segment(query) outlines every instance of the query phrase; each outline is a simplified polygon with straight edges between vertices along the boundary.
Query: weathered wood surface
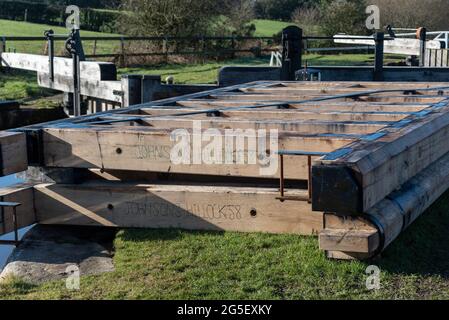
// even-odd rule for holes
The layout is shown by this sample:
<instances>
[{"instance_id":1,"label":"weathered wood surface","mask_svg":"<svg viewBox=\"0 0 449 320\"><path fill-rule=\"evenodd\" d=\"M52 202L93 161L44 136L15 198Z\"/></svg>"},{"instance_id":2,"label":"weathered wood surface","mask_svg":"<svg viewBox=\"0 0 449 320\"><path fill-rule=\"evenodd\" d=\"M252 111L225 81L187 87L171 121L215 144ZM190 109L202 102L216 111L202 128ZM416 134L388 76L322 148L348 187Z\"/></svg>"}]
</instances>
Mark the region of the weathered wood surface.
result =
<instances>
[{"instance_id":1,"label":"weathered wood surface","mask_svg":"<svg viewBox=\"0 0 449 320\"><path fill-rule=\"evenodd\" d=\"M311 212L307 202L288 202L272 201L277 195L277 189L230 187L217 187L170 185L133 185L118 183L97 183L77 185L40 185L35 187L36 215L40 224L57 224L111 226L146 228L178 228L194 230L207 230L251 232L286 233L306 235L318 234L322 229L322 214ZM298 190L299 194L305 194Z\"/></svg>"},{"instance_id":2,"label":"weathered wood surface","mask_svg":"<svg viewBox=\"0 0 449 320\"><path fill-rule=\"evenodd\" d=\"M439 195L447 189L444 165L438 168L438 161L449 152L449 83L424 84L420 83L320 83L259 82L138 105L123 109L21 129L29 136L30 150L41 151L31 157L40 166L50 168L72 168L99 169L98 179L110 180L105 187L95 184L42 186L37 192L38 212L46 223L95 224L146 227L177 227L199 229L304 233L295 227L296 219L306 219L309 226L312 210L331 213L324 218L325 227L321 235L321 245L330 257L368 257L379 252L387 245ZM278 146L265 144L263 152L278 160L277 151L285 151L284 176L287 180L287 200L281 203L278 189L245 188L244 184L249 182L272 186L279 181L279 167L268 175L261 174L261 163L236 162L237 152L230 152L227 159L225 143L221 147L221 161L204 161L204 157L196 158L212 140L205 139L195 147L191 145L190 163L176 164L169 155L178 141L172 135L174 129L180 129L193 140L210 128L208 138L222 138L226 131L234 130L234 138L254 139L257 129L278 129ZM262 206L265 219L255 225L244 219L239 222L201 220L201 214L188 209L198 202L204 208L210 199L223 207L245 202L242 212L251 212L250 206ZM186 213L186 222L151 215L158 210L164 212ZM141 215L126 214L125 199L134 199L134 206ZM159 180L148 187L144 187L142 180L156 173ZM306 181L312 184L312 206L308 202L308 190L293 191L307 186ZM310 182L308 160L303 152L311 152L313 163ZM256 150L245 144L243 151L248 155L257 155ZM113 177L115 169L129 173ZM203 185L185 187L192 180ZM291 202L291 192L302 196ZM382 222L382 234L373 220ZM153 203L160 205L157 210L152 208ZM427 180L430 171L435 177ZM249 137L245 129L252 129ZM413 181L423 176L418 184ZM377 218L370 221L366 215ZM417 186L406 187L410 182Z\"/></svg>"},{"instance_id":3,"label":"weathered wood surface","mask_svg":"<svg viewBox=\"0 0 449 320\"><path fill-rule=\"evenodd\" d=\"M403 122L385 129L379 133L379 138L374 141L359 141L333 153L314 163L313 175L314 179L314 197L313 206L315 210L351 214L360 214L368 210L390 193L437 160L449 151L449 146L446 142L449 137L449 100L444 100L429 109L428 112L407 118L407 122Z\"/></svg>"},{"instance_id":4,"label":"weathered wood surface","mask_svg":"<svg viewBox=\"0 0 449 320\"><path fill-rule=\"evenodd\" d=\"M118 103L122 103L122 96L118 93L122 92L122 81L107 81L97 80L93 78L81 78L80 85L80 91L82 95L90 97L96 97L96 98ZM55 81L51 82L50 76L46 73L38 73L37 77L39 86L56 90L66 92L73 92L73 76L67 76L55 74Z\"/></svg>"},{"instance_id":5,"label":"weathered wood surface","mask_svg":"<svg viewBox=\"0 0 449 320\"><path fill-rule=\"evenodd\" d=\"M427 49L426 51L425 64L426 67L435 67L448 68L449 66L449 49Z\"/></svg>"},{"instance_id":6,"label":"weathered wood surface","mask_svg":"<svg viewBox=\"0 0 449 320\"><path fill-rule=\"evenodd\" d=\"M28 168L27 150L26 141L26 135L23 133L0 131L0 176L4 176L24 171Z\"/></svg>"},{"instance_id":7,"label":"weathered wood surface","mask_svg":"<svg viewBox=\"0 0 449 320\"><path fill-rule=\"evenodd\" d=\"M14 186L0 188L0 202L14 202L22 204L16 209L17 217L17 224L19 228L27 227L36 223L36 219L34 209L33 186L24 184L12 185ZM12 208L4 208L0 210L0 235L8 234L14 231L13 216L13 212Z\"/></svg>"},{"instance_id":8,"label":"weathered wood surface","mask_svg":"<svg viewBox=\"0 0 449 320\"><path fill-rule=\"evenodd\" d=\"M388 247L392 242L433 204L449 187L449 152L422 171L373 207L367 211L364 217L348 217L326 214L324 218L325 229L320 235L320 246L322 250L344 252L347 258L353 257L359 258L358 254L362 253L368 257ZM378 220L381 230L372 222Z\"/></svg>"},{"instance_id":9,"label":"weathered wood surface","mask_svg":"<svg viewBox=\"0 0 449 320\"><path fill-rule=\"evenodd\" d=\"M224 164L225 150L223 152L223 164L207 164L203 163L186 165L176 165L171 162L170 153L177 142L170 139L170 131L153 130L137 127L125 129L113 128L51 128L45 129L43 133L44 157L44 166L53 167L72 167L146 171L234 176L260 177L261 164L237 164L235 154L231 154L234 158L233 164ZM279 149L329 152L350 143L354 138L342 135L306 136L279 133ZM302 179L308 179L307 158L287 157L286 162L287 171L286 178ZM257 154L257 149L245 147L246 155ZM203 145L208 145L205 141Z\"/></svg>"},{"instance_id":10,"label":"weathered wood surface","mask_svg":"<svg viewBox=\"0 0 449 320\"><path fill-rule=\"evenodd\" d=\"M48 74L50 73L49 68L49 60L48 56L40 55L17 53L1 53L2 66L7 67L14 68ZM80 64L80 75L82 79L88 79L94 81L104 81L117 80L116 66L113 63L103 62L82 61ZM54 69L55 75L58 75L66 77L70 77L73 73L73 60L69 58L54 57Z\"/></svg>"},{"instance_id":11,"label":"weathered wood surface","mask_svg":"<svg viewBox=\"0 0 449 320\"><path fill-rule=\"evenodd\" d=\"M384 52L387 53L398 54L411 55L420 56L420 39L414 39L396 38L393 40L385 40L384 45ZM334 43L345 44L359 44L375 46L375 40L361 39L346 39L349 38L367 38L365 36L341 35L334 36ZM441 49L441 43L438 41L430 40L426 42L426 47L430 49Z\"/></svg>"}]
</instances>

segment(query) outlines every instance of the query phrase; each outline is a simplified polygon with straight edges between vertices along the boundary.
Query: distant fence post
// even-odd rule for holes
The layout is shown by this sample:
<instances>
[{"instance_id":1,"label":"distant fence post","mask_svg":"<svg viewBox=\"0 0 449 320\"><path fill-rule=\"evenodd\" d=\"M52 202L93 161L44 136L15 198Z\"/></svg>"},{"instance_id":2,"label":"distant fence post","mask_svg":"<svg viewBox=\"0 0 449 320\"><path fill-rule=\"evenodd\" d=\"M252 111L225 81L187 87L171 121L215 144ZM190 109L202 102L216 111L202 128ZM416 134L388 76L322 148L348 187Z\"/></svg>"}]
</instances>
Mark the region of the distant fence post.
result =
<instances>
[{"instance_id":1,"label":"distant fence post","mask_svg":"<svg viewBox=\"0 0 449 320\"><path fill-rule=\"evenodd\" d=\"M169 50L168 37L166 36L164 36L163 41L163 51L165 59L165 63L168 63L169 59Z\"/></svg>"},{"instance_id":2,"label":"distant fence post","mask_svg":"<svg viewBox=\"0 0 449 320\"><path fill-rule=\"evenodd\" d=\"M374 77L374 81L382 81L383 79L383 74L384 52L384 45L385 35L383 32L379 32L374 35L375 41L375 52Z\"/></svg>"},{"instance_id":3,"label":"distant fence post","mask_svg":"<svg viewBox=\"0 0 449 320\"><path fill-rule=\"evenodd\" d=\"M96 55L97 51L97 40L94 40L93 47L93 55Z\"/></svg>"},{"instance_id":4,"label":"distant fence post","mask_svg":"<svg viewBox=\"0 0 449 320\"><path fill-rule=\"evenodd\" d=\"M122 37L120 41L121 49L120 61L120 65L123 67L126 66L125 48L124 38Z\"/></svg>"},{"instance_id":5,"label":"distant fence post","mask_svg":"<svg viewBox=\"0 0 449 320\"><path fill-rule=\"evenodd\" d=\"M282 35L282 59L281 80L286 81L295 81L295 72L301 69L302 65L302 47L303 33L302 29L296 26L289 26L283 30Z\"/></svg>"},{"instance_id":6,"label":"distant fence post","mask_svg":"<svg viewBox=\"0 0 449 320\"><path fill-rule=\"evenodd\" d=\"M235 35L232 35L231 44L231 51L232 49L231 58L234 59L235 59L236 55L236 40Z\"/></svg>"},{"instance_id":7,"label":"distant fence post","mask_svg":"<svg viewBox=\"0 0 449 320\"><path fill-rule=\"evenodd\" d=\"M420 50L419 65L420 67L424 67L426 64L425 58L426 56L426 44L427 32L426 28L419 28L417 32L417 35L420 41Z\"/></svg>"},{"instance_id":8,"label":"distant fence post","mask_svg":"<svg viewBox=\"0 0 449 320\"><path fill-rule=\"evenodd\" d=\"M122 85L122 90L124 95L123 98L123 103L122 107L128 107L132 105L140 104L142 99L142 75L123 75L121 79Z\"/></svg>"}]
</instances>

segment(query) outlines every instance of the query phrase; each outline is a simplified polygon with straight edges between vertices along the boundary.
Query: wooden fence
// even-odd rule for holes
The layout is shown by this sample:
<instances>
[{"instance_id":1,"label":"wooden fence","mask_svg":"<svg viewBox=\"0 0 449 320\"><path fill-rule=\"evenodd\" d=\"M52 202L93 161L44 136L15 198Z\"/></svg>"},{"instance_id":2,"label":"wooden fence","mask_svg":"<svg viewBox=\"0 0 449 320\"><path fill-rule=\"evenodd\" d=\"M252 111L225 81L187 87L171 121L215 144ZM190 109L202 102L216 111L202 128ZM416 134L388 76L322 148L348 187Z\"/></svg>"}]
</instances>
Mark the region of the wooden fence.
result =
<instances>
[{"instance_id":1,"label":"wooden fence","mask_svg":"<svg viewBox=\"0 0 449 320\"><path fill-rule=\"evenodd\" d=\"M426 51L425 64L426 67L449 67L449 50L447 49L427 49Z\"/></svg>"},{"instance_id":2,"label":"wooden fence","mask_svg":"<svg viewBox=\"0 0 449 320\"><path fill-rule=\"evenodd\" d=\"M116 36L106 37L82 37L83 43L85 48L86 58L99 59L105 59L112 58L117 61L122 65L126 65L129 58L136 57L165 57L166 61L171 56L195 56L205 60L211 58L234 58L238 55L250 54L257 57L275 51L279 50L280 39L272 37L239 37L235 36L225 37L208 37L204 36L184 37L165 36L159 37L124 37ZM36 41L47 41L47 37L28 37L0 36L0 52L16 51L7 45L10 43ZM67 37L63 35L54 35L53 40L61 43L59 52L63 53L64 49L62 45ZM47 54L43 45L41 53ZM100 46L101 43L109 43L105 46ZM140 53L141 48L145 48Z\"/></svg>"}]
</instances>

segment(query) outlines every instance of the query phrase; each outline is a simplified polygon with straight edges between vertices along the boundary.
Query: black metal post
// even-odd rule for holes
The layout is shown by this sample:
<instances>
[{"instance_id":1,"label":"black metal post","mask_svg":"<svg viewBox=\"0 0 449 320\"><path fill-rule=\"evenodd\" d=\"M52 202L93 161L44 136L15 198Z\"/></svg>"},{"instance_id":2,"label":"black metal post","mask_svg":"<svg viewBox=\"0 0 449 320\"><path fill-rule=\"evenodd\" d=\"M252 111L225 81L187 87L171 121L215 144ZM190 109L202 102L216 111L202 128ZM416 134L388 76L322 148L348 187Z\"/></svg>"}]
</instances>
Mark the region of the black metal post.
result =
<instances>
[{"instance_id":1,"label":"black metal post","mask_svg":"<svg viewBox=\"0 0 449 320\"><path fill-rule=\"evenodd\" d=\"M384 46L385 36L383 32L379 32L374 35L375 43L375 55L374 76L374 81L383 81L383 73L384 51Z\"/></svg>"},{"instance_id":2,"label":"black metal post","mask_svg":"<svg viewBox=\"0 0 449 320\"><path fill-rule=\"evenodd\" d=\"M80 84L80 63L78 54L76 52L72 54L73 64L73 70L74 90L74 94L73 98L74 102L74 116L78 118L81 114L81 105Z\"/></svg>"},{"instance_id":3,"label":"black metal post","mask_svg":"<svg viewBox=\"0 0 449 320\"><path fill-rule=\"evenodd\" d=\"M66 43L66 48L68 52L72 55L73 67L73 102L74 116L77 117L81 115L81 93L80 66L80 62L85 60L85 56L78 29L73 29Z\"/></svg>"},{"instance_id":4,"label":"black metal post","mask_svg":"<svg viewBox=\"0 0 449 320\"><path fill-rule=\"evenodd\" d=\"M420 50L419 65L420 67L424 67L426 63L425 58L426 60L426 44L427 32L426 28L420 28L419 27L417 36L419 37L420 43Z\"/></svg>"},{"instance_id":5,"label":"black metal post","mask_svg":"<svg viewBox=\"0 0 449 320\"><path fill-rule=\"evenodd\" d=\"M282 59L281 80L286 81L294 81L296 71L300 70L302 66L302 52L303 30L296 26L289 26L283 30L282 35Z\"/></svg>"},{"instance_id":6,"label":"black metal post","mask_svg":"<svg viewBox=\"0 0 449 320\"><path fill-rule=\"evenodd\" d=\"M49 30L44 32L44 34L47 39L48 43L48 47L49 65L49 73L51 81L52 82L54 82L54 32L53 30Z\"/></svg>"}]
</instances>

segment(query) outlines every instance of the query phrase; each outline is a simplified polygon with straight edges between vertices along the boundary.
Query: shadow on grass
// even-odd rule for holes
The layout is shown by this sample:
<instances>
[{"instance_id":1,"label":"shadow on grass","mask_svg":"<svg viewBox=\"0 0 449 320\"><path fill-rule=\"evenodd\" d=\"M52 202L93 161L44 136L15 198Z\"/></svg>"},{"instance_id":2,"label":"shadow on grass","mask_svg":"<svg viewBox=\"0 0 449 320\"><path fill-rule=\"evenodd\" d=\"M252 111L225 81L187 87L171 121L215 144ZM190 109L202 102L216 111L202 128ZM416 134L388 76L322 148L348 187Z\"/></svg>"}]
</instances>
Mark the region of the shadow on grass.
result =
<instances>
[{"instance_id":1,"label":"shadow on grass","mask_svg":"<svg viewBox=\"0 0 449 320\"><path fill-rule=\"evenodd\" d=\"M139 242L154 241L161 241L178 240L183 238L185 234L196 235L194 234L203 235L207 235L220 236L224 235L225 231L194 231L178 229L128 229L121 235L121 239L125 241Z\"/></svg>"},{"instance_id":2,"label":"shadow on grass","mask_svg":"<svg viewBox=\"0 0 449 320\"><path fill-rule=\"evenodd\" d=\"M439 276L449 280L449 190L421 217L410 226L381 256L371 261L365 261L366 266L373 264L379 266L383 270L392 274L403 275ZM192 235L212 235L215 237L222 237L226 233L222 231L190 231L175 229L157 229L153 230L145 229L126 230L121 235L121 240L134 242L179 240ZM317 258L324 253L314 249L314 252L310 254ZM335 267L344 266L345 262L339 261L332 261ZM310 248L304 248L304 250L310 250Z\"/></svg>"},{"instance_id":3,"label":"shadow on grass","mask_svg":"<svg viewBox=\"0 0 449 320\"><path fill-rule=\"evenodd\" d=\"M383 254L381 258L376 263L381 269L394 273L424 275L438 275L447 279L449 278L449 190L436 202L395 241Z\"/></svg>"}]
</instances>

